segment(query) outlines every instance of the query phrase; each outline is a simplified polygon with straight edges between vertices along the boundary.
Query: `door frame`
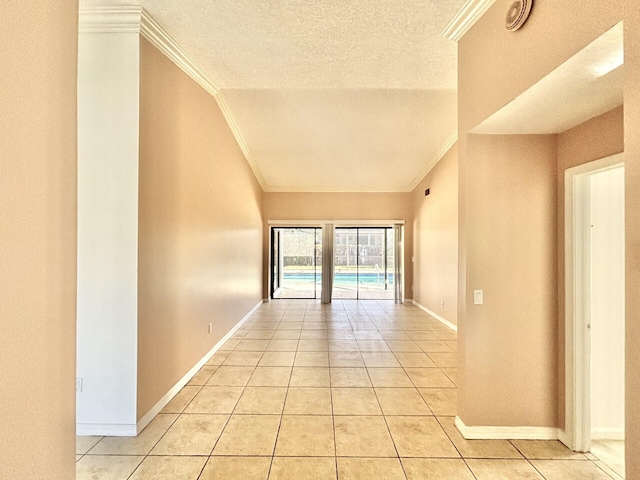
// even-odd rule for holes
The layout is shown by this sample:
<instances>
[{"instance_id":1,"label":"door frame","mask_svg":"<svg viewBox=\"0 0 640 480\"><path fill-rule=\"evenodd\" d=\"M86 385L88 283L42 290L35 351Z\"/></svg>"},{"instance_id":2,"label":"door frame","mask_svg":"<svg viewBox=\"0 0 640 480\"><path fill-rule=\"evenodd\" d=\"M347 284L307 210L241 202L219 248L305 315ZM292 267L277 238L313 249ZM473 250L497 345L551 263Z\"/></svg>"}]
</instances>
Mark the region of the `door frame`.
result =
<instances>
[{"instance_id":1,"label":"door frame","mask_svg":"<svg viewBox=\"0 0 640 480\"><path fill-rule=\"evenodd\" d=\"M268 288L269 296L268 301L277 300L282 299L275 296L282 286L284 275L284 266L280 261L282 257L282 230L291 229L314 230L314 252L313 256L314 286L314 294L313 298L308 298L304 297L298 298L287 298L285 299L304 300L314 300L318 299L317 281L318 277L317 268L317 255L319 245L317 241L317 232L322 231L322 227L314 224L306 225L281 225L275 224L269 226L269 236L270 242L268 248L269 259L268 266ZM274 279L276 261L278 264L278 285L275 284ZM278 255L275 254L274 247L277 235L278 241Z\"/></svg>"},{"instance_id":2,"label":"door frame","mask_svg":"<svg viewBox=\"0 0 640 480\"><path fill-rule=\"evenodd\" d=\"M560 431L560 440L574 451L585 452L590 451L591 441L590 367L591 347L589 330L590 326L590 301L591 297L590 284L591 280L590 267L590 209L588 203L590 196L588 178L591 174L619 167L624 165L623 152L565 170L564 179L565 192L564 209L565 317L565 429Z\"/></svg>"},{"instance_id":3,"label":"door frame","mask_svg":"<svg viewBox=\"0 0 640 480\"><path fill-rule=\"evenodd\" d=\"M269 230L267 236L269 244L264 246L269 260L263 266L270 271L266 274L267 288L267 298L263 299L266 303L272 300L272 273L271 269L272 263L272 230L275 228L297 228L314 227L322 229L324 224L334 224L336 228L341 227L392 227L399 226L401 231L399 251L393 254L400 263L400 273L399 281L401 281L400 288L400 303L404 303L404 275L406 274L404 262L405 263L404 240L406 221L402 219L388 220L350 220L346 219L338 220L314 220L268 219L267 223Z\"/></svg>"},{"instance_id":4,"label":"door frame","mask_svg":"<svg viewBox=\"0 0 640 480\"><path fill-rule=\"evenodd\" d=\"M360 286L359 282L360 272L360 230L380 230L384 231L383 246L384 253L383 262L385 274L385 290L388 290L388 280L389 276L388 267L388 253L387 249L388 239L388 233L392 232L395 234L393 225L376 225L372 226L362 225L346 225L342 226L336 226L334 231L356 229L356 300L360 300ZM397 253L394 248L392 252L393 253L394 263L398 261L396 258ZM334 265L335 263L335 248L334 250ZM334 283L335 281L335 271L334 273ZM394 282L398 280L394 277ZM363 299L367 301L371 299Z\"/></svg>"}]
</instances>

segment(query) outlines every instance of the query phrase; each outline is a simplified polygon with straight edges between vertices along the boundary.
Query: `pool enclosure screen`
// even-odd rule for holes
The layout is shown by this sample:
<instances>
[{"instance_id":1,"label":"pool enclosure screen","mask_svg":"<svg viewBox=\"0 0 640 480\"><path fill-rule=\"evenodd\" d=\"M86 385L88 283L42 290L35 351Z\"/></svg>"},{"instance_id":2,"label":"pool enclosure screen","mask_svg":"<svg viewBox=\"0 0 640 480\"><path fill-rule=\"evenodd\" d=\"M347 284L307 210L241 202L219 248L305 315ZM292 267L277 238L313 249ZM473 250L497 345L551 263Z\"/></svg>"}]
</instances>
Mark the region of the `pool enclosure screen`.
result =
<instances>
[{"instance_id":1,"label":"pool enclosure screen","mask_svg":"<svg viewBox=\"0 0 640 480\"><path fill-rule=\"evenodd\" d=\"M350 228L336 227L333 246L333 263L334 269L332 299L394 299L394 268L395 264L394 229L390 227L354 227ZM321 298L322 280L322 229L315 227L272 227L271 232L271 297L275 299L281 298L296 299L317 299Z\"/></svg>"},{"instance_id":2,"label":"pool enclosure screen","mask_svg":"<svg viewBox=\"0 0 640 480\"><path fill-rule=\"evenodd\" d=\"M312 228L272 228L271 233L272 237L271 268L271 298L302 299L313 299L320 298L321 292L322 254L322 228L310 227Z\"/></svg>"},{"instance_id":3,"label":"pool enclosure screen","mask_svg":"<svg viewBox=\"0 0 640 480\"><path fill-rule=\"evenodd\" d=\"M394 231L391 227L366 228L362 227L346 228L339 228L335 228L334 244L334 267L333 298L338 299L394 299Z\"/></svg>"}]
</instances>

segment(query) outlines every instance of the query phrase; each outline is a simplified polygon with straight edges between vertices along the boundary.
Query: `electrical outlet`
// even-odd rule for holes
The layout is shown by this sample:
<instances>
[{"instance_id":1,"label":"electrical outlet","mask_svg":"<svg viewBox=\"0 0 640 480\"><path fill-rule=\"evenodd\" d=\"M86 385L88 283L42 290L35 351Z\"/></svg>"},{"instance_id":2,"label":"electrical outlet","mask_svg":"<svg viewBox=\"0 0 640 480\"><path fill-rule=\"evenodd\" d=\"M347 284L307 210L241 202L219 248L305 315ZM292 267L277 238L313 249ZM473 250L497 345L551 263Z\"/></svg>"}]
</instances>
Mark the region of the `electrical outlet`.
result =
<instances>
[{"instance_id":1,"label":"electrical outlet","mask_svg":"<svg viewBox=\"0 0 640 480\"><path fill-rule=\"evenodd\" d=\"M445 300L443 295L441 295L440 298L440 307L443 308L444 308L445 304Z\"/></svg>"},{"instance_id":2,"label":"electrical outlet","mask_svg":"<svg viewBox=\"0 0 640 480\"><path fill-rule=\"evenodd\" d=\"M77 377L76 380L76 393L82 393L83 389L83 378L79 377Z\"/></svg>"},{"instance_id":3,"label":"electrical outlet","mask_svg":"<svg viewBox=\"0 0 640 480\"><path fill-rule=\"evenodd\" d=\"M213 325L214 324L210 323L208 325L208 333L211 334L213 329Z\"/></svg>"}]
</instances>

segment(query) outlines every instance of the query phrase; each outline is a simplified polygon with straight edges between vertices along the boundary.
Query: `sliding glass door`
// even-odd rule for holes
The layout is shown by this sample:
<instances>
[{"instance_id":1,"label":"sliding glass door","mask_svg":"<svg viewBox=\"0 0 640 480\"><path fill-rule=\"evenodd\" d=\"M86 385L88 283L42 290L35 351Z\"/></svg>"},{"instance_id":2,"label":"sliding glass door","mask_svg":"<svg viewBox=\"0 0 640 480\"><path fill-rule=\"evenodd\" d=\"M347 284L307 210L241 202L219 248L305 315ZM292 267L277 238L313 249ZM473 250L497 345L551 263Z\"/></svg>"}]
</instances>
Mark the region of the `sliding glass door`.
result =
<instances>
[{"instance_id":1,"label":"sliding glass door","mask_svg":"<svg viewBox=\"0 0 640 480\"><path fill-rule=\"evenodd\" d=\"M271 298L310 299L320 298L321 290L321 260L322 250L321 245L322 241L320 228L272 228L271 257Z\"/></svg>"},{"instance_id":2,"label":"sliding glass door","mask_svg":"<svg viewBox=\"0 0 640 480\"><path fill-rule=\"evenodd\" d=\"M336 228L334 242L334 275L333 298L340 299L394 299L394 231L391 227L369 228L355 228Z\"/></svg>"}]
</instances>

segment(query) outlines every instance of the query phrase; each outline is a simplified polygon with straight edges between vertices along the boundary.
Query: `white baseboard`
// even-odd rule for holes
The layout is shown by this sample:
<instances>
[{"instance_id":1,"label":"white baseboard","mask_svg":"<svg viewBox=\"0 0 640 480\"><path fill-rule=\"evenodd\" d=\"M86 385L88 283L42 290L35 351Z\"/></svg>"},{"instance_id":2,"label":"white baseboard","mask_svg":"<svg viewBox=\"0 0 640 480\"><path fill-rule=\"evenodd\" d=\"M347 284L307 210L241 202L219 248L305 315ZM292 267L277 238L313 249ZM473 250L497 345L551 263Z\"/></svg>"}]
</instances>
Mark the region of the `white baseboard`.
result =
<instances>
[{"instance_id":1,"label":"white baseboard","mask_svg":"<svg viewBox=\"0 0 640 480\"><path fill-rule=\"evenodd\" d=\"M251 316L262 304L264 300L260 300L221 340L215 344L213 348L191 369L146 413L137 423L137 433L140 433L153 419L193 377L225 343Z\"/></svg>"},{"instance_id":2,"label":"white baseboard","mask_svg":"<svg viewBox=\"0 0 640 480\"><path fill-rule=\"evenodd\" d=\"M76 434L84 436L94 435L101 436L135 436L140 433L173 398L209 360L222 346L251 316L262 304L264 300L260 300L221 340L217 342L211 350L174 385L136 424L76 424Z\"/></svg>"},{"instance_id":3,"label":"white baseboard","mask_svg":"<svg viewBox=\"0 0 640 480\"><path fill-rule=\"evenodd\" d=\"M78 423L76 425L76 435L81 436L110 436L133 437L137 436L137 431L136 424L100 424Z\"/></svg>"},{"instance_id":4,"label":"white baseboard","mask_svg":"<svg viewBox=\"0 0 640 480\"><path fill-rule=\"evenodd\" d=\"M558 430L558 440L562 443L568 448L573 450L574 447L568 434L565 430L559 429Z\"/></svg>"},{"instance_id":5,"label":"white baseboard","mask_svg":"<svg viewBox=\"0 0 640 480\"><path fill-rule=\"evenodd\" d=\"M456 325L450 322L443 317L432 311L414 300L407 300L412 303L420 309L432 316L451 329L457 332L458 329Z\"/></svg>"},{"instance_id":6,"label":"white baseboard","mask_svg":"<svg viewBox=\"0 0 640 480\"><path fill-rule=\"evenodd\" d=\"M553 427L519 427L497 426L475 426L469 427L464 424L460 418L456 416L455 421L456 426L464 438L468 440L480 439L485 440L557 440L559 437L559 432L557 428Z\"/></svg>"},{"instance_id":7,"label":"white baseboard","mask_svg":"<svg viewBox=\"0 0 640 480\"><path fill-rule=\"evenodd\" d=\"M194 376L224 344L251 316L262 304L264 300L260 300L221 340L217 342L211 350L174 385L137 423L137 433L140 433L153 419Z\"/></svg>"},{"instance_id":8,"label":"white baseboard","mask_svg":"<svg viewBox=\"0 0 640 480\"><path fill-rule=\"evenodd\" d=\"M607 429L593 428L591 432L591 440L625 440L625 433L623 428L617 429Z\"/></svg>"}]
</instances>

